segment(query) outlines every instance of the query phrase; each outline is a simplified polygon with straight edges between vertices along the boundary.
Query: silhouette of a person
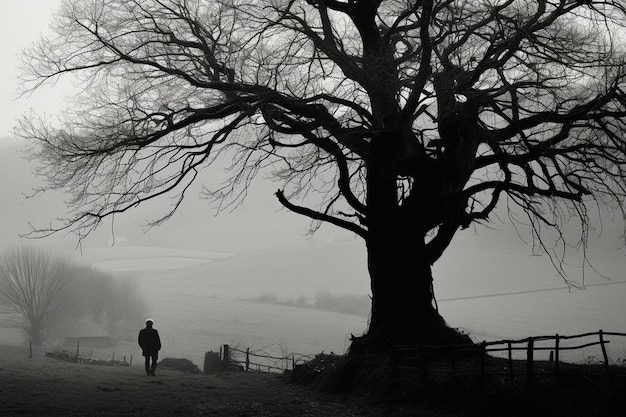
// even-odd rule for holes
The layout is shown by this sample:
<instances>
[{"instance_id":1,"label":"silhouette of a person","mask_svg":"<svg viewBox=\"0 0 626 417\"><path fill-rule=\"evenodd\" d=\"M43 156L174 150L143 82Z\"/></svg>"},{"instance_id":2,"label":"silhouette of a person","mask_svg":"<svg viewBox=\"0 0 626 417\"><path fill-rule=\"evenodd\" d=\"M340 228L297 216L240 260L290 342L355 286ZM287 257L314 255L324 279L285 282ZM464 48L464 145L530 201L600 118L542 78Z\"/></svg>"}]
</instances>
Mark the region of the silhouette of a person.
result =
<instances>
[{"instance_id":1,"label":"silhouette of a person","mask_svg":"<svg viewBox=\"0 0 626 417\"><path fill-rule=\"evenodd\" d=\"M158 352L161 348L161 343L158 331L153 328L153 320L149 318L146 322L146 327L139 332L138 343L142 350L142 354L145 358L145 369L147 375L155 376L155 372L157 364Z\"/></svg>"}]
</instances>

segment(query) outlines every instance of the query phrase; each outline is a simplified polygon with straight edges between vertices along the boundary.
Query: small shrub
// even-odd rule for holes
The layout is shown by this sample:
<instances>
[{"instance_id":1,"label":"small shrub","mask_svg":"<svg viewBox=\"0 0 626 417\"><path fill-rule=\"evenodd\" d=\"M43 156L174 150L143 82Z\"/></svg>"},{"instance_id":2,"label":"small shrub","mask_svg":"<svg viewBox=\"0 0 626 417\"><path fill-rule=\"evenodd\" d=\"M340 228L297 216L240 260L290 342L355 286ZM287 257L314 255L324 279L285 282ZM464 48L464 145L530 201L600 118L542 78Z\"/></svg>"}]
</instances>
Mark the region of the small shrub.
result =
<instances>
[{"instance_id":1,"label":"small shrub","mask_svg":"<svg viewBox=\"0 0 626 417\"><path fill-rule=\"evenodd\" d=\"M187 373L199 374L201 371L197 366L187 359L173 358L166 358L157 363L159 367L172 369Z\"/></svg>"}]
</instances>

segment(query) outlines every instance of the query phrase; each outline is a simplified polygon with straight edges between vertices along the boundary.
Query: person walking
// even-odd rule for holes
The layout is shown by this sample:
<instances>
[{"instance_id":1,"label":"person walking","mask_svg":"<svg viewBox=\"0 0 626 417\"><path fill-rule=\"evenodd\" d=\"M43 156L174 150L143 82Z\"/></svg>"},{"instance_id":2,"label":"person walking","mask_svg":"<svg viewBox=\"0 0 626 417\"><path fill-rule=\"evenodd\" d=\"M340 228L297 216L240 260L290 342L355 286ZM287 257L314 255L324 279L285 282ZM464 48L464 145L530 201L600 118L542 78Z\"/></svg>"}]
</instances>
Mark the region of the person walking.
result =
<instances>
[{"instance_id":1,"label":"person walking","mask_svg":"<svg viewBox=\"0 0 626 417\"><path fill-rule=\"evenodd\" d=\"M153 320L149 318L146 322L146 327L139 332L138 343L142 350L142 354L145 358L145 368L147 376L155 376L155 372L157 364L158 352L161 348L161 343L158 331L153 328Z\"/></svg>"}]
</instances>

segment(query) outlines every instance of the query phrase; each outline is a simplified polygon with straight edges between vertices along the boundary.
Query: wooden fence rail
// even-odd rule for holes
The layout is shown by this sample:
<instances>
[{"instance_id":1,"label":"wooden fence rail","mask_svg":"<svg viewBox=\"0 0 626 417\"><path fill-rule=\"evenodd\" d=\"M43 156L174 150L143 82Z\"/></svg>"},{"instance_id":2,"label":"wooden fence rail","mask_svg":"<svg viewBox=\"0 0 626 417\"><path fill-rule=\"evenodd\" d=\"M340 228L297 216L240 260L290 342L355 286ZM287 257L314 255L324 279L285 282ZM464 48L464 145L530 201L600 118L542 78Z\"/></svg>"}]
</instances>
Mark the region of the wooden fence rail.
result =
<instances>
[{"instance_id":1,"label":"wooden fence rail","mask_svg":"<svg viewBox=\"0 0 626 417\"><path fill-rule=\"evenodd\" d=\"M224 345L220 347L219 360L219 371L234 366L240 368L246 371L271 372L283 372L289 370L293 370L297 365L313 359L313 356L294 353L285 353L283 357L269 354L263 350L251 351L249 347L244 350L232 347L228 345ZM206 369L204 373L208 373Z\"/></svg>"},{"instance_id":2,"label":"wooden fence rail","mask_svg":"<svg viewBox=\"0 0 626 417\"><path fill-rule=\"evenodd\" d=\"M506 339L494 341L485 341L475 344L436 346L397 346L393 354L393 368L418 369L428 379L428 373L446 373L454 375L462 373L483 374L487 373L487 360L490 353L506 352L507 372L511 377L515 375L513 352L525 352L525 374L530 384L532 380L538 351L550 351L550 360L554 365L554 371L557 376L561 371L562 355L564 351L578 350L599 345L602 355L602 363L606 372L610 372L610 360L606 347L610 342L607 337L626 337L626 333L599 331L573 335L549 335L529 337L521 339ZM247 371L281 372L293 369L299 364L312 360L314 356L290 353L279 356L269 354L262 350L252 352L249 347L244 350L223 345L220 349L220 369L233 364ZM449 370L433 369L429 371L429 363L441 363L445 360L449 361ZM592 337L597 339L575 345L564 345L565 341ZM461 360L469 357L474 364L472 368L464 371L461 366Z\"/></svg>"},{"instance_id":3,"label":"wooden fence rail","mask_svg":"<svg viewBox=\"0 0 626 417\"><path fill-rule=\"evenodd\" d=\"M600 331L573 335L550 335L530 337L522 339L510 340L484 341L478 344L466 345L436 346L398 346L396 356L408 363L420 363L413 369L418 369L422 373L449 373L455 375L459 372L458 359L464 354L473 358L474 367L467 372L476 374L476 369L480 369L481 374L486 374L486 363L489 353L500 352L507 352L507 371L510 376L514 375L513 351L525 351L525 374L530 384L534 376L535 352L540 351L550 351L550 360L554 365L554 372L557 376L561 372L562 352L567 351L578 350L599 345L602 356L602 362L605 372L610 372L610 359L606 347L610 342L606 337L626 337L626 333ZM564 346L562 341L594 337L598 340L581 343L573 346ZM428 364L436 362L441 364L443 359L450 361L449 370L442 370L440 365L436 370L428 370Z\"/></svg>"}]
</instances>

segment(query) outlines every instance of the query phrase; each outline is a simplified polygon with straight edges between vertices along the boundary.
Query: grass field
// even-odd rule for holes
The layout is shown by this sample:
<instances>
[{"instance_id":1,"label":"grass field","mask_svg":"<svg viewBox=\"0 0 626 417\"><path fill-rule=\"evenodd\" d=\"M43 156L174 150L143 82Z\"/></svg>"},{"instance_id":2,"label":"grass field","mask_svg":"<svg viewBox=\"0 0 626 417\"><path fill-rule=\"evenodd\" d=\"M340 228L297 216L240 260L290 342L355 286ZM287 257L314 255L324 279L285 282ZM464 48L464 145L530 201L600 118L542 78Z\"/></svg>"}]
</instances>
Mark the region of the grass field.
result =
<instances>
[{"instance_id":1,"label":"grass field","mask_svg":"<svg viewBox=\"0 0 626 417\"><path fill-rule=\"evenodd\" d=\"M131 271L140 282L142 290L152 309L152 317L163 341L162 356L183 357L201 365L205 351L216 351L224 344L264 351L275 356L290 352L308 355L324 352L343 353L348 346L350 334L360 335L366 328L367 317L306 308L249 302L245 299L266 294L273 294L280 298L305 296L311 301L318 291L333 289L334 294L364 293L363 281L354 278L337 280L335 275L324 275L324 268L318 266L319 278L312 276L318 257L327 255L338 248L317 246L314 250L315 257L303 250L279 251L265 251L241 254L124 247L86 253L85 260L109 271ZM351 270L345 266L335 269L334 274L349 276ZM363 255L353 249L347 255L356 258ZM154 268L155 264L167 263L165 268ZM327 265L328 271L333 267L331 255L331 264ZM178 261L168 263L173 257Z\"/></svg>"},{"instance_id":2,"label":"grass field","mask_svg":"<svg viewBox=\"0 0 626 417\"><path fill-rule=\"evenodd\" d=\"M288 417L297 416L320 417L501 417L549 416L554 417L626 417L626 375L623 368L613 369L609 375L591 367L586 374L570 373L565 366L562 376L556 379L538 363L536 383L530 391L523 380L494 376L433 380L427 385L404 375L393 386L386 385L389 369L372 367L373 374L364 376L365 380L376 380L376 385L366 384L363 389L348 393L320 390L317 385L296 383L289 375L234 371L205 375L158 367L156 377L145 376L142 366L103 366L68 362L44 356L45 349L35 348L31 358L27 348L0 345L0 413L3 417L24 415L48 417L85 416L143 416ZM500 362L489 360L488 368L497 367Z\"/></svg>"},{"instance_id":3,"label":"grass field","mask_svg":"<svg viewBox=\"0 0 626 417\"><path fill-rule=\"evenodd\" d=\"M249 417L266 416L286 417L299 416L337 417L346 416L382 416L386 415L411 416L410 412L405 413L401 406L390 409L382 405L375 407L346 396L323 394L304 387L284 382L279 375L237 372L214 375L192 374L164 368L157 369L157 377L146 377L141 366L97 366L65 362L43 356L42 350L36 349L32 358L28 358L28 349L0 345L0 415L4 417L15 416L65 417L72 416L150 416L154 417L181 416Z\"/></svg>"}]
</instances>

